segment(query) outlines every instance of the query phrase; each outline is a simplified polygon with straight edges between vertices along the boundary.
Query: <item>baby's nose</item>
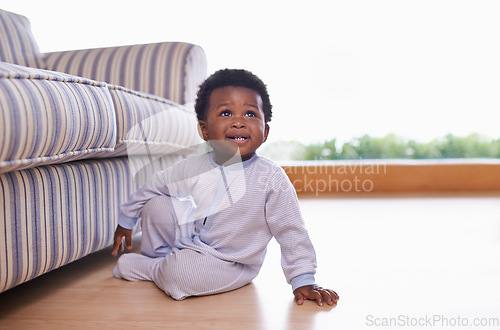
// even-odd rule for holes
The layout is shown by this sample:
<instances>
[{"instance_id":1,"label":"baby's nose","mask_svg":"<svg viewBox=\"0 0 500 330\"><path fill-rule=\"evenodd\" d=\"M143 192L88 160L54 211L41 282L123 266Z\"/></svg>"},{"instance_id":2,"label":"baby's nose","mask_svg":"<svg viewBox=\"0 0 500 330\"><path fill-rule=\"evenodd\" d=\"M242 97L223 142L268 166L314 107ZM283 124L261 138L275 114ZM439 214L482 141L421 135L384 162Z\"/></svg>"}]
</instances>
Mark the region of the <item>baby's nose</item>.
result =
<instances>
[{"instance_id":1,"label":"baby's nose","mask_svg":"<svg viewBox=\"0 0 500 330\"><path fill-rule=\"evenodd\" d=\"M246 126L244 122L240 120L236 120L232 123L231 127L234 128L245 128Z\"/></svg>"}]
</instances>

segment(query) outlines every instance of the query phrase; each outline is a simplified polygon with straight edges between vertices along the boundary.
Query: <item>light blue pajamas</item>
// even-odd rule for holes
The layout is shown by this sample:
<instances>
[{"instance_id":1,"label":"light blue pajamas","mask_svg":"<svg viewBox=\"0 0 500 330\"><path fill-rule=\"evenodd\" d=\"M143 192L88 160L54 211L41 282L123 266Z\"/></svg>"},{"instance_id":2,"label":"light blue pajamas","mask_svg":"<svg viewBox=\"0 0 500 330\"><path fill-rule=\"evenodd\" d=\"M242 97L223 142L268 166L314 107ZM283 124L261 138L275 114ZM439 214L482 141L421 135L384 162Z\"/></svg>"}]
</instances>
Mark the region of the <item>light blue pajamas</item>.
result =
<instances>
[{"instance_id":1,"label":"light blue pajamas","mask_svg":"<svg viewBox=\"0 0 500 330\"><path fill-rule=\"evenodd\" d=\"M189 157L164 171L154 175L151 182L134 193L128 202L122 205L119 223L123 228L132 229L141 217L142 237L141 254L123 254L113 272L113 276L133 281L150 280L172 297L179 300L191 296L211 294L233 290L251 282L262 266L269 241L274 236L280 245L282 253L281 263L287 282L291 284L293 289L305 285L313 284L316 265L315 252L303 223L295 191L290 181L281 167L266 159L257 155L244 162L235 162L225 166L218 165L214 160L213 152Z\"/></svg>"}]
</instances>

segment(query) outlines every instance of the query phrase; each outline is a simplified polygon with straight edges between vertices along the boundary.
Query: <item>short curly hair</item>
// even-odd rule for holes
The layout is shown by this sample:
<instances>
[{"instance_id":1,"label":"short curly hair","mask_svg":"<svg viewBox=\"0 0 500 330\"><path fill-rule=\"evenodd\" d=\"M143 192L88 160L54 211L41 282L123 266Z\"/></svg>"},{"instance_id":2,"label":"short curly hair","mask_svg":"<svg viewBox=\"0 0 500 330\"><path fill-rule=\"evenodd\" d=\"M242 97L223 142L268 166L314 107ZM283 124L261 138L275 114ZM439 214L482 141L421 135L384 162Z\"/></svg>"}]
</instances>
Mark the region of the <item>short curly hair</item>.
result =
<instances>
[{"instance_id":1,"label":"short curly hair","mask_svg":"<svg viewBox=\"0 0 500 330\"><path fill-rule=\"evenodd\" d=\"M241 69L222 69L217 71L210 76L201 84L197 94L197 98L195 104L195 109L198 120L205 120L205 114L209 104L209 99L212 91L218 88L230 86L239 87L243 87L251 89L258 93L261 97L263 104L263 110L266 124L271 120L272 114L272 106L266 86L261 79L249 71Z\"/></svg>"}]
</instances>

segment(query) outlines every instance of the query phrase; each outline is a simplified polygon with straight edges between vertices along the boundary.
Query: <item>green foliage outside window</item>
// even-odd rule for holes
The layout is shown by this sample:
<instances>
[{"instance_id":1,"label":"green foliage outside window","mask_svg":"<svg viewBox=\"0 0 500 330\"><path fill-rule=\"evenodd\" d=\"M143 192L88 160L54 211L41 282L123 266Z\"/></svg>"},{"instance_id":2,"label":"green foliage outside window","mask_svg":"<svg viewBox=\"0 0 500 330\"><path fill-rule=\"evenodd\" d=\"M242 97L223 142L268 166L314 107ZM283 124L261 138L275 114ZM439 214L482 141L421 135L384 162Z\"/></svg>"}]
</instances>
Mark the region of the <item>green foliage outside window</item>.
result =
<instances>
[{"instance_id":1,"label":"green foliage outside window","mask_svg":"<svg viewBox=\"0 0 500 330\"><path fill-rule=\"evenodd\" d=\"M458 158L500 158L500 139L490 139L475 133L465 137L459 137L449 134L441 138L437 138L427 142L418 142L414 140L408 140L394 134L390 134L383 137L373 137L365 135L340 144L334 139L325 142L306 145L298 142L280 142L268 145L264 150L265 155L278 160L343 160L366 159L435 159Z\"/></svg>"}]
</instances>

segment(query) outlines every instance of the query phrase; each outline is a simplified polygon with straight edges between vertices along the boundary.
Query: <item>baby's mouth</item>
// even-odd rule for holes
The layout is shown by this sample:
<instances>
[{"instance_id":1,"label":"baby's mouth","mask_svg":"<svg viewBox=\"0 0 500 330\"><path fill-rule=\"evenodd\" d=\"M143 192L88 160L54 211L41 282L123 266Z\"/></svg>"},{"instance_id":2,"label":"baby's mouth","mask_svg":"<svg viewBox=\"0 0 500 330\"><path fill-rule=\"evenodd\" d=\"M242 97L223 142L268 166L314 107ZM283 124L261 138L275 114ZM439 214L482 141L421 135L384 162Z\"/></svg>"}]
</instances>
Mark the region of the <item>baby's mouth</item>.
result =
<instances>
[{"instance_id":1,"label":"baby's mouth","mask_svg":"<svg viewBox=\"0 0 500 330\"><path fill-rule=\"evenodd\" d=\"M248 137L242 137L240 136L236 137L232 136L228 136L227 138L237 143L244 143L247 139L248 141Z\"/></svg>"}]
</instances>

